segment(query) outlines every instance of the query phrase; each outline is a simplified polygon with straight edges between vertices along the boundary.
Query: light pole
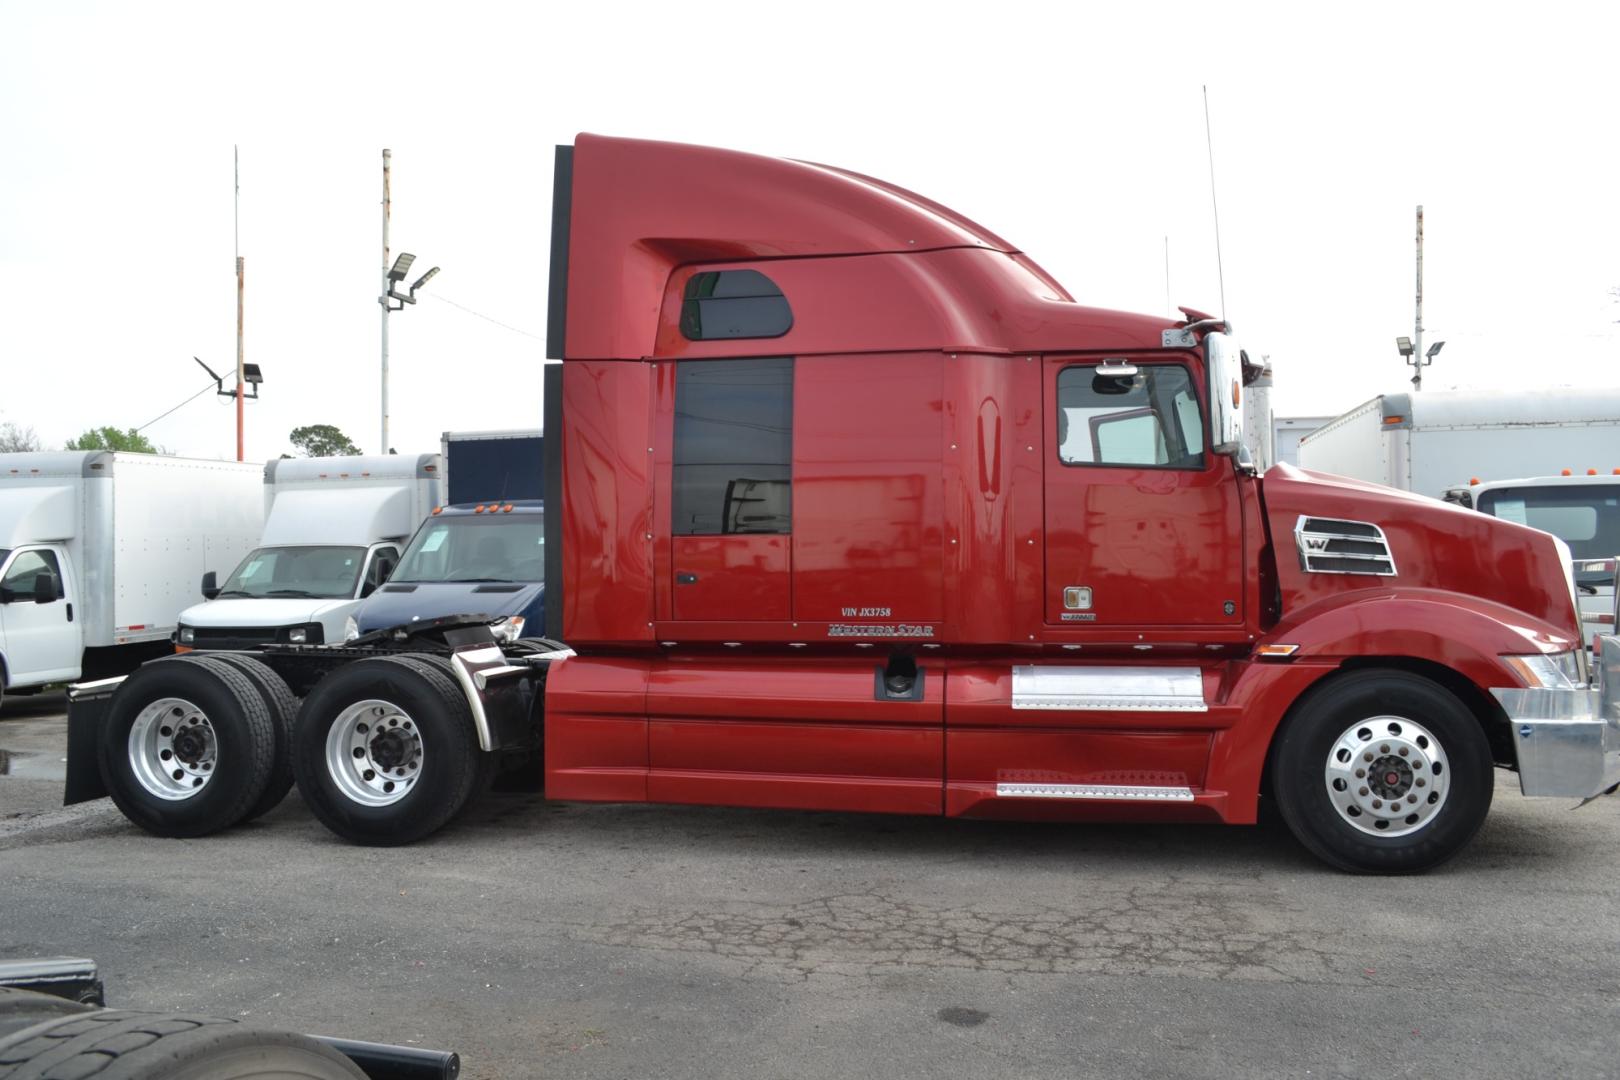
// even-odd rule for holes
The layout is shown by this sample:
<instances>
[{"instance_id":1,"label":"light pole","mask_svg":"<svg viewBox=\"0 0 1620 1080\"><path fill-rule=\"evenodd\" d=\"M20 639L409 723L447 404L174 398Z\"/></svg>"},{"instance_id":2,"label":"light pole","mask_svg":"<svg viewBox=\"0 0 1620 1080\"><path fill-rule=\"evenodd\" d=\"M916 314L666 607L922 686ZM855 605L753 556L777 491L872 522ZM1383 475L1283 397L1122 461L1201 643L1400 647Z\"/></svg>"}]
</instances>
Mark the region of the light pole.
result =
<instances>
[{"instance_id":1,"label":"light pole","mask_svg":"<svg viewBox=\"0 0 1620 1080\"><path fill-rule=\"evenodd\" d=\"M1423 208L1420 203L1416 209L1416 281L1414 338L1398 337L1396 341L1399 354L1405 358L1408 365L1414 367L1414 374L1411 380L1415 391L1421 391L1423 368L1431 364L1444 345L1444 341L1437 341L1425 352L1423 348Z\"/></svg>"},{"instance_id":2,"label":"light pole","mask_svg":"<svg viewBox=\"0 0 1620 1080\"><path fill-rule=\"evenodd\" d=\"M1404 335L1396 339L1398 352L1405 358L1408 365L1414 367L1415 371L1412 381L1415 391L1421 391L1423 368L1431 364L1445 344L1445 340L1435 341L1420 357L1412 340Z\"/></svg>"},{"instance_id":3,"label":"light pole","mask_svg":"<svg viewBox=\"0 0 1620 1080\"><path fill-rule=\"evenodd\" d=\"M402 310L405 304L414 304L416 291L439 272L439 267L434 267L415 281L406 295L399 294L395 287L403 281L416 257L411 253L402 253L391 265L389 261L390 247L389 233L391 210L391 150L385 148L383 152L382 289L378 301L381 306L380 441L378 454L389 454L389 411L388 348L389 316L391 312Z\"/></svg>"}]
</instances>

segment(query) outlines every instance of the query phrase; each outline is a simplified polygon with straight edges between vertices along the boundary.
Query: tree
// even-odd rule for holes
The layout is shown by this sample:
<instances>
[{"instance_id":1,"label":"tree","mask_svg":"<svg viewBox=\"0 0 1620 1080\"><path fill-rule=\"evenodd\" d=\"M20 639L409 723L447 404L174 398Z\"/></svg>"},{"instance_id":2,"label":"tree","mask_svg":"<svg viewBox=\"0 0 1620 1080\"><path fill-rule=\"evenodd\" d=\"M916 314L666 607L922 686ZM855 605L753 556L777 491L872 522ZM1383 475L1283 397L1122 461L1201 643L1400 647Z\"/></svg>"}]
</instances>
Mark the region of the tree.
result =
<instances>
[{"instance_id":1,"label":"tree","mask_svg":"<svg viewBox=\"0 0 1620 1080\"><path fill-rule=\"evenodd\" d=\"M328 424L316 424L293 429L289 436L290 443L307 457L314 457L357 455L361 453L361 449L336 427Z\"/></svg>"},{"instance_id":2,"label":"tree","mask_svg":"<svg viewBox=\"0 0 1620 1080\"><path fill-rule=\"evenodd\" d=\"M134 427L123 431L110 425L88 430L78 438L69 441L64 448L68 450L106 450L158 454L167 452L154 444Z\"/></svg>"},{"instance_id":3,"label":"tree","mask_svg":"<svg viewBox=\"0 0 1620 1080\"><path fill-rule=\"evenodd\" d=\"M23 427L13 422L0 423L0 453L39 451L43 446L33 427Z\"/></svg>"}]
</instances>

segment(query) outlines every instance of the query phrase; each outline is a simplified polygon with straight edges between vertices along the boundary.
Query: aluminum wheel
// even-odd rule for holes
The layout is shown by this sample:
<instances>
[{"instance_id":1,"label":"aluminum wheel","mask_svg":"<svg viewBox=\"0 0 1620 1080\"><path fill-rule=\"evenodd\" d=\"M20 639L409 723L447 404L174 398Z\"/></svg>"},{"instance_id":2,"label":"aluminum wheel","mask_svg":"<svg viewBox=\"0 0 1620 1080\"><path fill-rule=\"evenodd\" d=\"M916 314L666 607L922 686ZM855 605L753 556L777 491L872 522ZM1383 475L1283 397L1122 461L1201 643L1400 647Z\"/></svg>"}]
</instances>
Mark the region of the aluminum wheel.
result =
<instances>
[{"instance_id":1,"label":"aluminum wheel","mask_svg":"<svg viewBox=\"0 0 1620 1080\"><path fill-rule=\"evenodd\" d=\"M195 704L180 698L166 697L155 700L138 713L131 727L127 742L129 764L136 780L151 796L170 801L181 801L193 797L207 785L214 774L218 760L218 746L215 731L207 716Z\"/></svg>"},{"instance_id":2,"label":"aluminum wheel","mask_svg":"<svg viewBox=\"0 0 1620 1080\"><path fill-rule=\"evenodd\" d=\"M391 805L407 795L422 769L423 747L420 732L410 716L394 704L370 698L351 705L338 714L327 733L325 758L329 774L343 795L354 802L375 807Z\"/></svg>"},{"instance_id":3,"label":"aluminum wheel","mask_svg":"<svg viewBox=\"0 0 1620 1080\"><path fill-rule=\"evenodd\" d=\"M1400 836L1414 833L1429 824L1444 806L1450 786L1449 763L1441 743L1422 725L1406 718L1384 715L1363 720L1346 729L1329 749L1324 778L1329 798L1342 819L1359 831L1376 836Z\"/></svg>"}]
</instances>

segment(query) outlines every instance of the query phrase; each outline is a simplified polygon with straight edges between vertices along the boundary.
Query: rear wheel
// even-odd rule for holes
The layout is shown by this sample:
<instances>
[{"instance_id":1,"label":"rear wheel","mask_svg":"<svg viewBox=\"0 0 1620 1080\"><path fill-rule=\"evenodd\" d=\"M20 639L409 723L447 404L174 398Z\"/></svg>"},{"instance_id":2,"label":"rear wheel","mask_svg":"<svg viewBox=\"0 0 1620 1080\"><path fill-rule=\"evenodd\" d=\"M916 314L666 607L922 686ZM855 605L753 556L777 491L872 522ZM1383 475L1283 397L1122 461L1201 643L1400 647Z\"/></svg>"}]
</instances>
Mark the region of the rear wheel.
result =
<instances>
[{"instance_id":1,"label":"rear wheel","mask_svg":"<svg viewBox=\"0 0 1620 1080\"><path fill-rule=\"evenodd\" d=\"M258 691L244 675L228 666L186 656L148 663L128 677L113 696L101 736L100 765L106 789L126 817L149 832L165 837L197 837L218 831L242 821L262 796L270 779L276 741L272 719Z\"/></svg>"},{"instance_id":2,"label":"rear wheel","mask_svg":"<svg viewBox=\"0 0 1620 1080\"><path fill-rule=\"evenodd\" d=\"M1422 677L1392 669L1340 675L1317 686L1297 705L1272 748L1272 776L1279 809L1288 827L1306 848L1331 865L1354 872L1405 873L1430 869L1455 855L1476 833L1489 810L1494 788L1494 769L1488 741L1476 717L1446 689Z\"/></svg>"},{"instance_id":3,"label":"rear wheel","mask_svg":"<svg viewBox=\"0 0 1620 1080\"><path fill-rule=\"evenodd\" d=\"M264 793L244 817L243 821L251 821L279 805L293 786L294 780L291 758L292 729L300 703L283 678L260 659L240 654L220 653L206 655L206 659L227 665L242 673L257 689L270 715L275 735L275 743L269 777Z\"/></svg>"},{"instance_id":4,"label":"rear wheel","mask_svg":"<svg viewBox=\"0 0 1620 1080\"><path fill-rule=\"evenodd\" d=\"M407 844L437 831L463 809L486 773L488 755L480 750L468 705L453 681L431 657L406 655L368 659L343 667L324 678L304 701L294 728L294 768L301 794L316 816L334 832L352 842L377 845Z\"/></svg>"}]
</instances>

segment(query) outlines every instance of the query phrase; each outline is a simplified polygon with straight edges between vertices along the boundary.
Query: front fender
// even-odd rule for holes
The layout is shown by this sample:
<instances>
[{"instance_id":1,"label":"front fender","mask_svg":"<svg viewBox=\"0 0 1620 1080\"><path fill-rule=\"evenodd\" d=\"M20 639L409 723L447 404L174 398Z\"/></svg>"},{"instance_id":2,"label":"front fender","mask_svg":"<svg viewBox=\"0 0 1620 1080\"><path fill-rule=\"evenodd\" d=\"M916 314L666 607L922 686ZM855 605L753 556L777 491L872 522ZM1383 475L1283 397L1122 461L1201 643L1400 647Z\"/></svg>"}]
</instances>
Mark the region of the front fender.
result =
<instances>
[{"instance_id":1,"label":"front fender","mask_svg":"<svg viewBox=\"0 0 1620 1080\"><path fill-rule=\"evenodd\" d=\"M1578 643L1559 627L1496 602L1441 590L1392 588L1327 598L1289 613L1260 644L1296 645L1293 659L1335 661L1374 656L1402 656L1427 659L1462 674L1482 690L1498 687L1520 688L1523 682L1502 659L1506 655L1562 652L1576 648Z\"/></svg>"}]
</instances>

